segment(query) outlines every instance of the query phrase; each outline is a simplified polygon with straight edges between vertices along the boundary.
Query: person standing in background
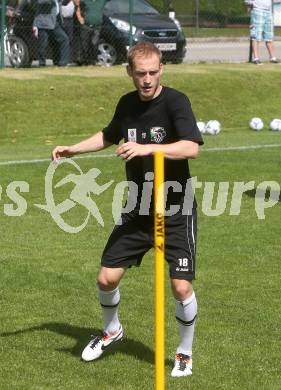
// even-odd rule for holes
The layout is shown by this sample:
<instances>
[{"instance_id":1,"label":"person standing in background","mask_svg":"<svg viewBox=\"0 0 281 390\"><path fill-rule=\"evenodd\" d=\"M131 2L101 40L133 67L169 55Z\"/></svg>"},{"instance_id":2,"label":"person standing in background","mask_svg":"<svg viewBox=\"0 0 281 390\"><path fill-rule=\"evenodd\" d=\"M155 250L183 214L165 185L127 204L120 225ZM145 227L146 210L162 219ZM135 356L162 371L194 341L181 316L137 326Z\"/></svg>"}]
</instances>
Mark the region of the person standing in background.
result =
<instances>
[{"instance_id":1,"label":"person standing in background","mask_svg":"<svg viewBox=\"0 0 281 390\"><path fill-rule=\"evenodd\" d=\"M271 63L278 63L274 50L273 45L274 32L273 19L272 0L244 0L251 15L250 26L250 36L252 43L252 48L254 57L252 62L257 65L261 65L260 57L259 52L260 46L260 42L264 39Z\"/></svg>"},{"instance_id":2,"label":"person standing in background","mask_svg":"<svg viewBox=\"0 0 281 390\"><path fill-rule=\"evenodd\" d=\"M82 64L88 65L95 64L97 57L99 36L102 23L103 19L103 11L105 4L108 0L75 0L76 10L76 16L79 23L80 31L80 42L82 50Z\"/></svg>"},{"instance_id":3,"label":"person standing in background","mask_svg":"<svg viewBox=\"0 0 281 390\"><path fill-rule=\"evenodd\" d=\"M61 4L61 11L62 21L63 27L68 36L70 45L70 55L71 61L73 56L72 50L73 44L73 37L74 23L75 5L73 0L63 0Z\"/></svg>"},{"instance_id":4,"label":"person standing in background","mask_svg":"<svg viewBox=\"0 0 281 390\"><path fill-rule=\"evenodd\" d=\"M35 4L35 15L33 23L33 34L38 40L38 52L39 66L46 66L46 56L49 38L50 38L58 44L59 48L59 58L54 58L54 62L59 66L67 66L69 62L70 52L69 39L61 24L60 6L57 0L37 0Z\"/></svg>"}]
</instances>

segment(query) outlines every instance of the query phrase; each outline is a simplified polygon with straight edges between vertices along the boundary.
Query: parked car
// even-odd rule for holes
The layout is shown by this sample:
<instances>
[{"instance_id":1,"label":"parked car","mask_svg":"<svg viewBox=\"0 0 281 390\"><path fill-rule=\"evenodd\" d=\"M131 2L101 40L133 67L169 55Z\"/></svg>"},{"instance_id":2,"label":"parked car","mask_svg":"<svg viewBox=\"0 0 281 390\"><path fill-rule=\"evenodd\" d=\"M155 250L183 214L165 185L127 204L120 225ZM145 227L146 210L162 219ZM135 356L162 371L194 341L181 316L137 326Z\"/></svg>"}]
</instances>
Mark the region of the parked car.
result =
<instances>
[{"instance_id":1,"label":"parked car","mask_svg":"<svg viewBox=\"0 0 281 390\"><path fill-rule=\"evenodd\" d=\"M126 56L129 46L135 44L140 41L149 41L155 44L163 53L163 62L182 63L186 50L186 40L184 34L178 21L160 13L145 0L134 0L131 14L128 0L111 0L106 3L104 10L103 24L101 28L98 49L97 60L99 64L111 65L121 63L126 61ZM20 16L17 16L9 33L10 47L10 52L9 59L13 67L26 67L31 65L32 61L37 59L37 42L32 33L33 9L30 7L23 10ZM79 47L79 28L77 23L74 32L73 62L79 63L80 48ZM52 59L55 51L51 44L48 50L48 58Z\"/></svg>"},{"instance_id":2,"label":"parked car","mask_svg":"<svg viewBox=\"0 0 281 390\"><path fill-rule=\"evenodd\" d=\"M145 0L135 0L133 3L133 11L131 19L130 17L129 0L113 0L107 2L104 10L105 18L101 34L101 38L104 40L105 44L100 44L99 51L99 55L107 54L109 62L118 63L125 61L127 52L130 42L130 33L131 31L131 44L135 44L140 41L149 41L155 44L163 52L163 61L170 61L176 63L182 62L186 52L186 41L179 22L171 19L166 15L161 14ZM133 23L130 31L130 20Z\"/></svg>"}]
</instances>

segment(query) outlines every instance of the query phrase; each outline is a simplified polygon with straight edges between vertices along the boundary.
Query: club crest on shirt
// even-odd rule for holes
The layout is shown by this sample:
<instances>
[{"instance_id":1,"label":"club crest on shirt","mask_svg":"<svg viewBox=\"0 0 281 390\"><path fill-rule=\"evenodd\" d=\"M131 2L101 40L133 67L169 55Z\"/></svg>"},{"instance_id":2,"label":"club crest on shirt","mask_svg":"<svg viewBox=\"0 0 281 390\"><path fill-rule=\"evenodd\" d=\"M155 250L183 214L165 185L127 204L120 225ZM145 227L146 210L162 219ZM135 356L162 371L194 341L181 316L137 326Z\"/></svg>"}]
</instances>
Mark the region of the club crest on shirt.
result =
<instances>
[{"instance_id":1,"label":"club crest on shirt","mask_svg":"<svg viewBox=\"0 0 281 390\"><path fill-rule=\"evenodd\" d=\"M137 142L137 138L136 131L138 129L133 128L135 129L128 129L128 141L131 142Z\"/></svg>"},{"instance_id":2,"label":"club crest on shirt","mask_svg":"<svg viewBox=\"0 0 281 390\"><path fill-rule=\"evenodd\" d=\"M162 127L152 127L151 129L150 127L150 132L151 140L152 142L161 143L165 137L166 136L166 132L164 128Z\"/></svg>"}]
</instances>

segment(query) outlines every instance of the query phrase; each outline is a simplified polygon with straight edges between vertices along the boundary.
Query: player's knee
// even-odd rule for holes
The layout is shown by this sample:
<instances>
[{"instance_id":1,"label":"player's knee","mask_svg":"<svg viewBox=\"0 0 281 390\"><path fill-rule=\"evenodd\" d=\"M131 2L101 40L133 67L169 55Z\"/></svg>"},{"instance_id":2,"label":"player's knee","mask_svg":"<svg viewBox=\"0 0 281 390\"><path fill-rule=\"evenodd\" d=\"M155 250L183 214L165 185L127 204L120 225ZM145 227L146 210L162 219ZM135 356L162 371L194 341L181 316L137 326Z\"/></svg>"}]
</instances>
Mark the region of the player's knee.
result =
<instances>
[{"instance_id":1,"label":"player's knee","mask_svg":"<svg viewBox=\"0 0 281 390\"><path fill-rule=\"evenodd\" d=\"M108 276L109 275L100 274L97 281L98 285L101 290L110 291L114 290L118 285L118 281Z\"/></svg>"},{"instance_id":2,"label":"player's knee","mask_svg":"<svg viewBox=\"0 0 281 390\"><path fill-rule=\"evenodd\" d=\"M192 295L193 290L192 285L192 283L184 280L174 280L172 283L173 294L176 299L182 301L188 298Z\"/></svg>"}]
</instances>

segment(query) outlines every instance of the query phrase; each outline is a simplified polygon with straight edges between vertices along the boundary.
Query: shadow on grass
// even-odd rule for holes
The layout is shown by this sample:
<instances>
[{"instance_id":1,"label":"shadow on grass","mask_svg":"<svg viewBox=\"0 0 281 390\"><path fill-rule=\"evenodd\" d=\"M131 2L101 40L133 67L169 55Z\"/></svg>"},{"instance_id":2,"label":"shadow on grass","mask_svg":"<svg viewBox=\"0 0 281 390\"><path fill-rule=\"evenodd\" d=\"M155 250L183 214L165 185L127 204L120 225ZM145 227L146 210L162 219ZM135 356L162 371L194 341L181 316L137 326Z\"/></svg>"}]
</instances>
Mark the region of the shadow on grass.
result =
<instances>
[{"instance_id":1,"label":"shadow on grass","mask_svg":"<svg viewBox=\"0 0 281 390\"><path fill-rule=\"evenodd\" d=\"M261 191L260 194L258 190L257 192L257 188L255 188L244 192L245 194L246 195L252 198L263 198L267 201L270 197L273 199L278 199L278 202L281 202L281 192L279 191L275 191L273 190L271 191L267 189L266 190L264 195L264 191Z\"/></svg>"},{"instance_id":2,"label":"shadow on grass","mask_svg":"<svg viewBox=\"0 0 281 390\"><path fill-rule=\"evenodd\" d=\"M91 334L96 335L101 334L100 329L80 327L64 323L51 322L49 323L44 323L40 325L12 332L1 333L0 337L9 337L37 331L49 331L69 337L75 340L77 342L73 347L69 348L58 349L57 352L69 353L80 358L82 350L89 341ZM103 357L120 353L132 356L139 360L154 364L154 351L139 341L124 337L123 341L115 343L109 350L108 349ZM172 366L174 362L170 359L166 359L166 365Z\"/></svg>"}]
</instances>

